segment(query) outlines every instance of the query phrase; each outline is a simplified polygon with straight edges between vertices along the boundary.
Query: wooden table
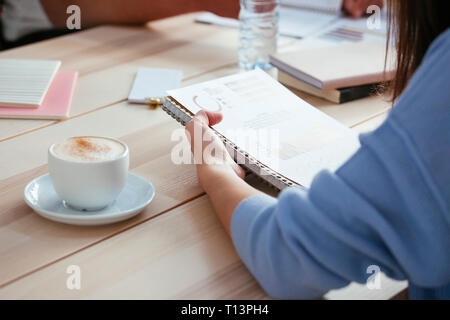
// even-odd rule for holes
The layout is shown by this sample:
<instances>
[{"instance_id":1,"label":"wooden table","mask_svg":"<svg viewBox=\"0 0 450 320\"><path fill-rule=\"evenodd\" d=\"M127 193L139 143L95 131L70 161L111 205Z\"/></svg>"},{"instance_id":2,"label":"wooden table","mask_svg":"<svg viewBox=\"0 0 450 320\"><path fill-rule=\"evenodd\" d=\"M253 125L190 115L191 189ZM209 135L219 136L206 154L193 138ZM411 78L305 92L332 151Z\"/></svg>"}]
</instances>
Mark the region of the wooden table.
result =
<instances>
[{"instance_id":1,"label":"wooden table","mask_svg":"<svg viewBox=\"0 0 450 320\"><path fill-rule=\"evenodd\" d=\"M255 299L268 298L242 263L214 214L208 198L198 183L193 165L172 165L169 153L176 142L170 140L171 132L180 126L161 110L151 110L147 106L127 104L126 99L139 66L183 69L184 74L183 85L236 73L237 31L229 29L194 23L195 13L154 22L142 27L104 26L0 53L0 58L29 58L58 59L62 61L62 69L80 71L70 119L63 121L25 120L0 120L0 299L33 298L126 298L147 299L198 298ZM47 148L53 142L75 135L97 135L119 137L129 144L131 152L131 171L141 175L152 181L157 191L154 201L140 214L131 220L102 227L77 227L45 220L33 212L23 201L23 189L30 180L47 172ZM301 94L309 102L344 124L360 132L371 130L382 122L389 108L388 104L374 97L344 105L336 105ZM389 298L405 288L405 283L397 283L383 278L383 290L369 291L365 286L352 284L349 288L328 293L327 298ZM70 264L81 267L81 290L70 290L66 288L67 268ZM284 39L280 50L290 47L296 41Z\"/></svg>"}]
</instances>

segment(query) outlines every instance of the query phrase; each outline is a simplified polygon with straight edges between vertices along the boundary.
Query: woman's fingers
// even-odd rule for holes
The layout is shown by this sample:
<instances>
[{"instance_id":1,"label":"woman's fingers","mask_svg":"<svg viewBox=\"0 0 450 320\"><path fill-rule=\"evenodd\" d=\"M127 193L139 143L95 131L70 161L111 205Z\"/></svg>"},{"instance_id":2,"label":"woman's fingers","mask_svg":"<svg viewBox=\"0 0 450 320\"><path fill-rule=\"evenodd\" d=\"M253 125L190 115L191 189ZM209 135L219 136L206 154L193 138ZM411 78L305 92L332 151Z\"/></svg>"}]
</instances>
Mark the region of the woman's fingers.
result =
<instances>
[{"instance_id":1,"label":"woman's fingers","mask_svg":"<svg viewBox=\"0 0 450 320\"><path fill-rule=\"evenodd\" d=\"M202 137L205 130L208 126L212 126L218 123L223 119L223 115L221 113L215 112L199 111L195 116L186 126L186 131L189 133L188 138L193 146L194 132L201 133Z\"/></svg>"},{"instance_id":2,"label":"woman's fingers","mask_svg":"<svg viewBox=\"0 0 450 320\"><path fill-rule=\"evenodd\" d=\"M202 154L203 146L204 148L203 144L204 130L209 127L206 124L207 118L206 120L201 117L195 117L185 126L186 135L189 141L191 146L191 150L194 155L198 157ZM196 163L200 163L197 161L201 161L201 159L195 159Z\"/></svg>"},{"instance_id":3,"label":"woman's fingers","mask_svg":"<svg viewBox=\"0 0 450 320\"><path fill-rule=\"evenodd\" d=\"M235 162L233 160L232 164L232 167L237 176L241 178L241 179L245 179L246 176L245 171L242 167Z\"/></svg>"},{"instance_id":4,"label":"woman's fingers","mask_svg":"<svg viewBox=\"0 0 450 320\"><path fill-rule=\"evenodd\" d=\"M204 111L203 109L194 116L199 119L208 126L212 126L222 121L223 117L222 113L218 112Z\"/></svg>"},{"instance_id":5,"label":"woman's fingers","mask_svg":"<svg viewBox=\"0 0 450 320\"><path fill-rule=\"evenodd\" d=\"M228 166L241 178L245 178L245 171L231 158L222 142L208 126L219 123L223 119L222 113L201 111L186 125L186 133L191 145L191 150L194 156L195 164L222 164Z\"/></svg>"},{"instance_id":6,"label":"woman's fingers","mask_svg":"<svg viewBox=\"0 0 450 320\"><path fill-rule=\"evenodd\" d=\"M191 145L191 150L195 157L203 157L203 151L206 147L212 143L219 144L217 145L224 148L222 143L218 137L212 132L209 127L220 122L223 117L221 113L213 112L199 111L195 116L186 126L186 134ZM200 159L196 159L197 163L202 163L204 159L202 158Z\"/></svg>"},{"instance_id":7,"label":"woman's fingers","mask_svg":"<svg viewBox=\"0 0 450 320\"><path fill-rule=\"evenodd\" d=\"M346 11L350 14L355 17L360 17L366 14L367 8L371 5L376 5L380 7L380 8L383 7L383 0L344 0L343 6Z\"/></svg>"}]
</instances>

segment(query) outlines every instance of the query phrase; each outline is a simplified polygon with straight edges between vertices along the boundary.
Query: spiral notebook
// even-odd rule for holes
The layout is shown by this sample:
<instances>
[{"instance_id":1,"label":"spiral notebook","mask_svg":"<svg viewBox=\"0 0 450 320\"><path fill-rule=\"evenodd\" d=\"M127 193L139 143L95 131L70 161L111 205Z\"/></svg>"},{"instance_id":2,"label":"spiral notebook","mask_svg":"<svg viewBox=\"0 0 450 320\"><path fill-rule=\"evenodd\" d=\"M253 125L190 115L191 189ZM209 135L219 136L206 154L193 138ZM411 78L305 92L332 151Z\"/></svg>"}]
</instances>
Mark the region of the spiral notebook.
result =
<instances>
[{"instance_id":1,"label":"spiral notebook","mask_svg":"<svg viewBox=\"0 0 450 320\"><path fill-rule=\"evenodd\" d=\"M169 90L168 95L163 101L163 109L183 125L187 124L199 110L221 111L223 115L223 121L212 128L223 141L228 151L237 162L275 187L280 190L290 186L300 186L309 187L315 175L323 169L333 171L342 165L359 147L359 141L356 133L302 100L278 82L261 70L256 70L238 74L174 90Z\"/></svg>"}]
</instances>

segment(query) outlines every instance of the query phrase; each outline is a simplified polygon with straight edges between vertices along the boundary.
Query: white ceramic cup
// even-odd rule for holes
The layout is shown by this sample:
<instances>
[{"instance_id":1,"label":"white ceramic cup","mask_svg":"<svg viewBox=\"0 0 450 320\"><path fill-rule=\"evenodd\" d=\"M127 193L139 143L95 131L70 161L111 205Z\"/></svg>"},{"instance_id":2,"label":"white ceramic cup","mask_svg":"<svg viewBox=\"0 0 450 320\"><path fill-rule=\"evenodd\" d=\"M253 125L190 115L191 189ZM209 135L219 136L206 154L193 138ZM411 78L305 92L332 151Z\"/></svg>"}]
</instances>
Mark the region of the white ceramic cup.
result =
<instances>
[{"instance_id":1,"label":"white ceramic cup","mask_svg":"<svg viewBox=\"0 0 450 320\"><path fill-rule=\"evenodd\" d=\"M121 141L113 138L105 137L93 137L92 138L99 138L112 140L123 145L125 150L121 155L113 159L95 162L82 162L67 160L57 156L53 150L55 144L51 145L48 151L48 168L53 185L56 192L66 205L78 210L91 211L99 210L112 204L124 187L128 178L129 160L129 150L127 145ZM91 137L73 137L76 138L89 138Z\"/></svg>"}]
</instances>

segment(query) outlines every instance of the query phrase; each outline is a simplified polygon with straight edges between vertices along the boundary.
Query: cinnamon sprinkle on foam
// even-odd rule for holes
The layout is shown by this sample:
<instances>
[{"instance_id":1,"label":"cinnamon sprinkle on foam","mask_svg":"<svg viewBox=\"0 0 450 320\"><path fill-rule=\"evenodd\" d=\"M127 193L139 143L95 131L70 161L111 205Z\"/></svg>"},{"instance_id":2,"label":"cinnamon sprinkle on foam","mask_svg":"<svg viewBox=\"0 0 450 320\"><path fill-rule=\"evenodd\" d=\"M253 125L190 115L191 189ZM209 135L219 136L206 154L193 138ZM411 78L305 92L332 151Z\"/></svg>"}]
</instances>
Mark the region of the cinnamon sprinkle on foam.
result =
<instances>
[{"instance_id":1,"label":"cinnamon sprinkle on foam","mask_svg":"<svg viewBox=\"0 0 450 320\"><path fill-rule=\"evenodd\" d=\"M100 154L104 154L108 153L111 149L108 145L102 145L91 141L87 138L79 137L81 138L76 138L72 139L72 143L69 151L71 154L84 160L90 161L97 160L91 156L94 153Z\"/></svg>"}]
</instances>

